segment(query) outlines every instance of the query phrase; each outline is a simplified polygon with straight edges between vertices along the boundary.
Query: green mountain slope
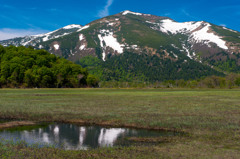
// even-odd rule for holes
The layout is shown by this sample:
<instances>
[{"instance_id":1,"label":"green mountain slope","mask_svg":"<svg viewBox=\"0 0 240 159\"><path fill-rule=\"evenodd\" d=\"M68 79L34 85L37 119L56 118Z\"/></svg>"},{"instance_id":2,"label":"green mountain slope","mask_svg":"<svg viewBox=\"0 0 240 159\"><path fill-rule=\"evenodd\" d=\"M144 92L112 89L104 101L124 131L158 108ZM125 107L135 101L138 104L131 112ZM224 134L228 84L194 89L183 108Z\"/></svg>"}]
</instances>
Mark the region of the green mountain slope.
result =
<instances>
[{"instance_id":1,"label":"green mountain slope","mask_svg":"<svg viewBox=\"0 0 240 159\"><path fill-rule=\"evenodd\" d=\"M95 57L89 56L83 58L77 63L88 69L90 73L94 74L99 77L103 81L110 81L114 80L119 81L151 81L149 82L159 81L172 80L183 79L187 80L192 79L197 79L202 77L206 77L212 75L223 76L224 74L213 69L208 66L206 66L189 59L189 61L181 60L174 62L169 59L162 59L155 55L151 56L144 54L139 55L132 53L126 52L123 54L118 56L114 56L110 58L105 62Z\"/></svg>"}]
</instances>

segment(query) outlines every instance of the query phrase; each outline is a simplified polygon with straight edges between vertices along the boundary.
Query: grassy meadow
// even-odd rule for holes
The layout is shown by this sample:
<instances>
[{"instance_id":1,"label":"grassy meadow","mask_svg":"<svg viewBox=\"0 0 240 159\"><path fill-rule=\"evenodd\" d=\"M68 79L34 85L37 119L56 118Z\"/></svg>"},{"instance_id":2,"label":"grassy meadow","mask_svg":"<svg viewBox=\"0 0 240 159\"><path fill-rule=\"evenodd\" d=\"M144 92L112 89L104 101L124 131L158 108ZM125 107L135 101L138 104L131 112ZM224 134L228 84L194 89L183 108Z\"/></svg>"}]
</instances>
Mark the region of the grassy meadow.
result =
<instances>
[{"instance_id":1,"label":"grassy meadow","mask_svg":"<svg viewBox=\"0 0 240 159\"><path fill-rule=\"evenodd\" d=\"M8 119L38 121L52 121L73 122L81 124L100 124L105 125L135 127L153 129L162 129L178 131L183 131L186 135L164 139L156 145L147 147L141 146L137 146L117 148L102 148L85 151L69 151L52 148L41 148L27 147L22 144L0 144L0 158L218 158L240 158L240 89L136 89L0 89L0 119Z\"/></svg>"}]
</instances>

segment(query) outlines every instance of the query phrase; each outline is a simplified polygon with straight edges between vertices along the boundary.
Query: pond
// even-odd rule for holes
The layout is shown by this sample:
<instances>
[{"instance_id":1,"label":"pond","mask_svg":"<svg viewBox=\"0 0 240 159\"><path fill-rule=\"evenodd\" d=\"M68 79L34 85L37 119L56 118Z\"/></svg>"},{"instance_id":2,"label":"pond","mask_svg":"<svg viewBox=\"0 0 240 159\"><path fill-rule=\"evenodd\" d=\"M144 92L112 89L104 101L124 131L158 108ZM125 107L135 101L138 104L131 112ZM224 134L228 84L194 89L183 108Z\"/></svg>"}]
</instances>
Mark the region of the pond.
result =
<instances>
[{"instance_id":1,"label":"pond","mask_svg":"<svg viewBox=\"0 0 240 159\"><path fill-rule=\"evenodd\" d=\"M9 140L15 142L23 141L29 145L33 145L36 144L41 147L42 146L50 145L59 148L70 150L85 150L91 148L105 147L122 146L129 146L137 143L126 139L132 137L152 137L169 136L173 136L177 134L173 132L159 131L154 131L142 129L118 128L106 128L98 126L80 126L72 124L58 123L53 124L37 127L22 127L15 129L9 129L0 131L0 140Z\"/></svg>"}]
</instances>

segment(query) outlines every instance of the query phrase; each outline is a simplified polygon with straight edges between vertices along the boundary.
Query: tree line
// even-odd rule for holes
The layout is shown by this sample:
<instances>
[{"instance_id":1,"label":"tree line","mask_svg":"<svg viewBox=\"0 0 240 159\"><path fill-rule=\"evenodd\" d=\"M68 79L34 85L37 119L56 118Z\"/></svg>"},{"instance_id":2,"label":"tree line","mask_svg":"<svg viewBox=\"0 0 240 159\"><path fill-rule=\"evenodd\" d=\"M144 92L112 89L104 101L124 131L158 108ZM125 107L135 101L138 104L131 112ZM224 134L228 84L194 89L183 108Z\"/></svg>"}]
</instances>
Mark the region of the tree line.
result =
<instances>
[{"instance_id":1,"label":"tree line","mask_svg":"<svg viewBox=\"0 0 240 159\"><path fill-rule=\"evenodd\" d=\"M239 88L240 86L240 74L239 74L232 73L224 77L216 76L215 75L202 78L195 80L186 80L182 79L178 80L155 81L156 82L147 81L143 82L139 80L135 81L128 82L114 81L103 81L98 84L102 88L219 88L226 89Z\"/></svg>"}]
</instances>

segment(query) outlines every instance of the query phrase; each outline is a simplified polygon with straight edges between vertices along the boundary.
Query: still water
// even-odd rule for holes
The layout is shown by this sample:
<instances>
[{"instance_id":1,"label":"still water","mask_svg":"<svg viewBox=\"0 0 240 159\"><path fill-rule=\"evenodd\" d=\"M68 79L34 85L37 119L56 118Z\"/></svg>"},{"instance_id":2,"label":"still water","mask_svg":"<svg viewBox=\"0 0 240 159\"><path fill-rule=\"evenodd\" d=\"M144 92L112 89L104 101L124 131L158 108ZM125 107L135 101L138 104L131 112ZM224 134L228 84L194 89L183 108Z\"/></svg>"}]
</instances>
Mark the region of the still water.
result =
<instances>
[{"instance_id":1,"label":"still water","mask_svg":"<svg viewBox=\"0 0 240 159\"><path fill-rule=\"evenodd\" d=\"M79 126L72 124L61 124L55 123L57 124L51 124L44 127L40 127L29 129L14 130L14 129L0 131L0 139L9 140L14 141L12 142L25 141L29 145L37 144L40 146L48 145L52 145L56 147L71 150L80 150L92 148L103 147L124 146L128 146L136 143L132 141L127 140L128 137L151 137L168 136L172 136L177 134L170 132L152 131L140 129L118 128L106 128L98 126Z\"/></svg>"}]
</instances>

